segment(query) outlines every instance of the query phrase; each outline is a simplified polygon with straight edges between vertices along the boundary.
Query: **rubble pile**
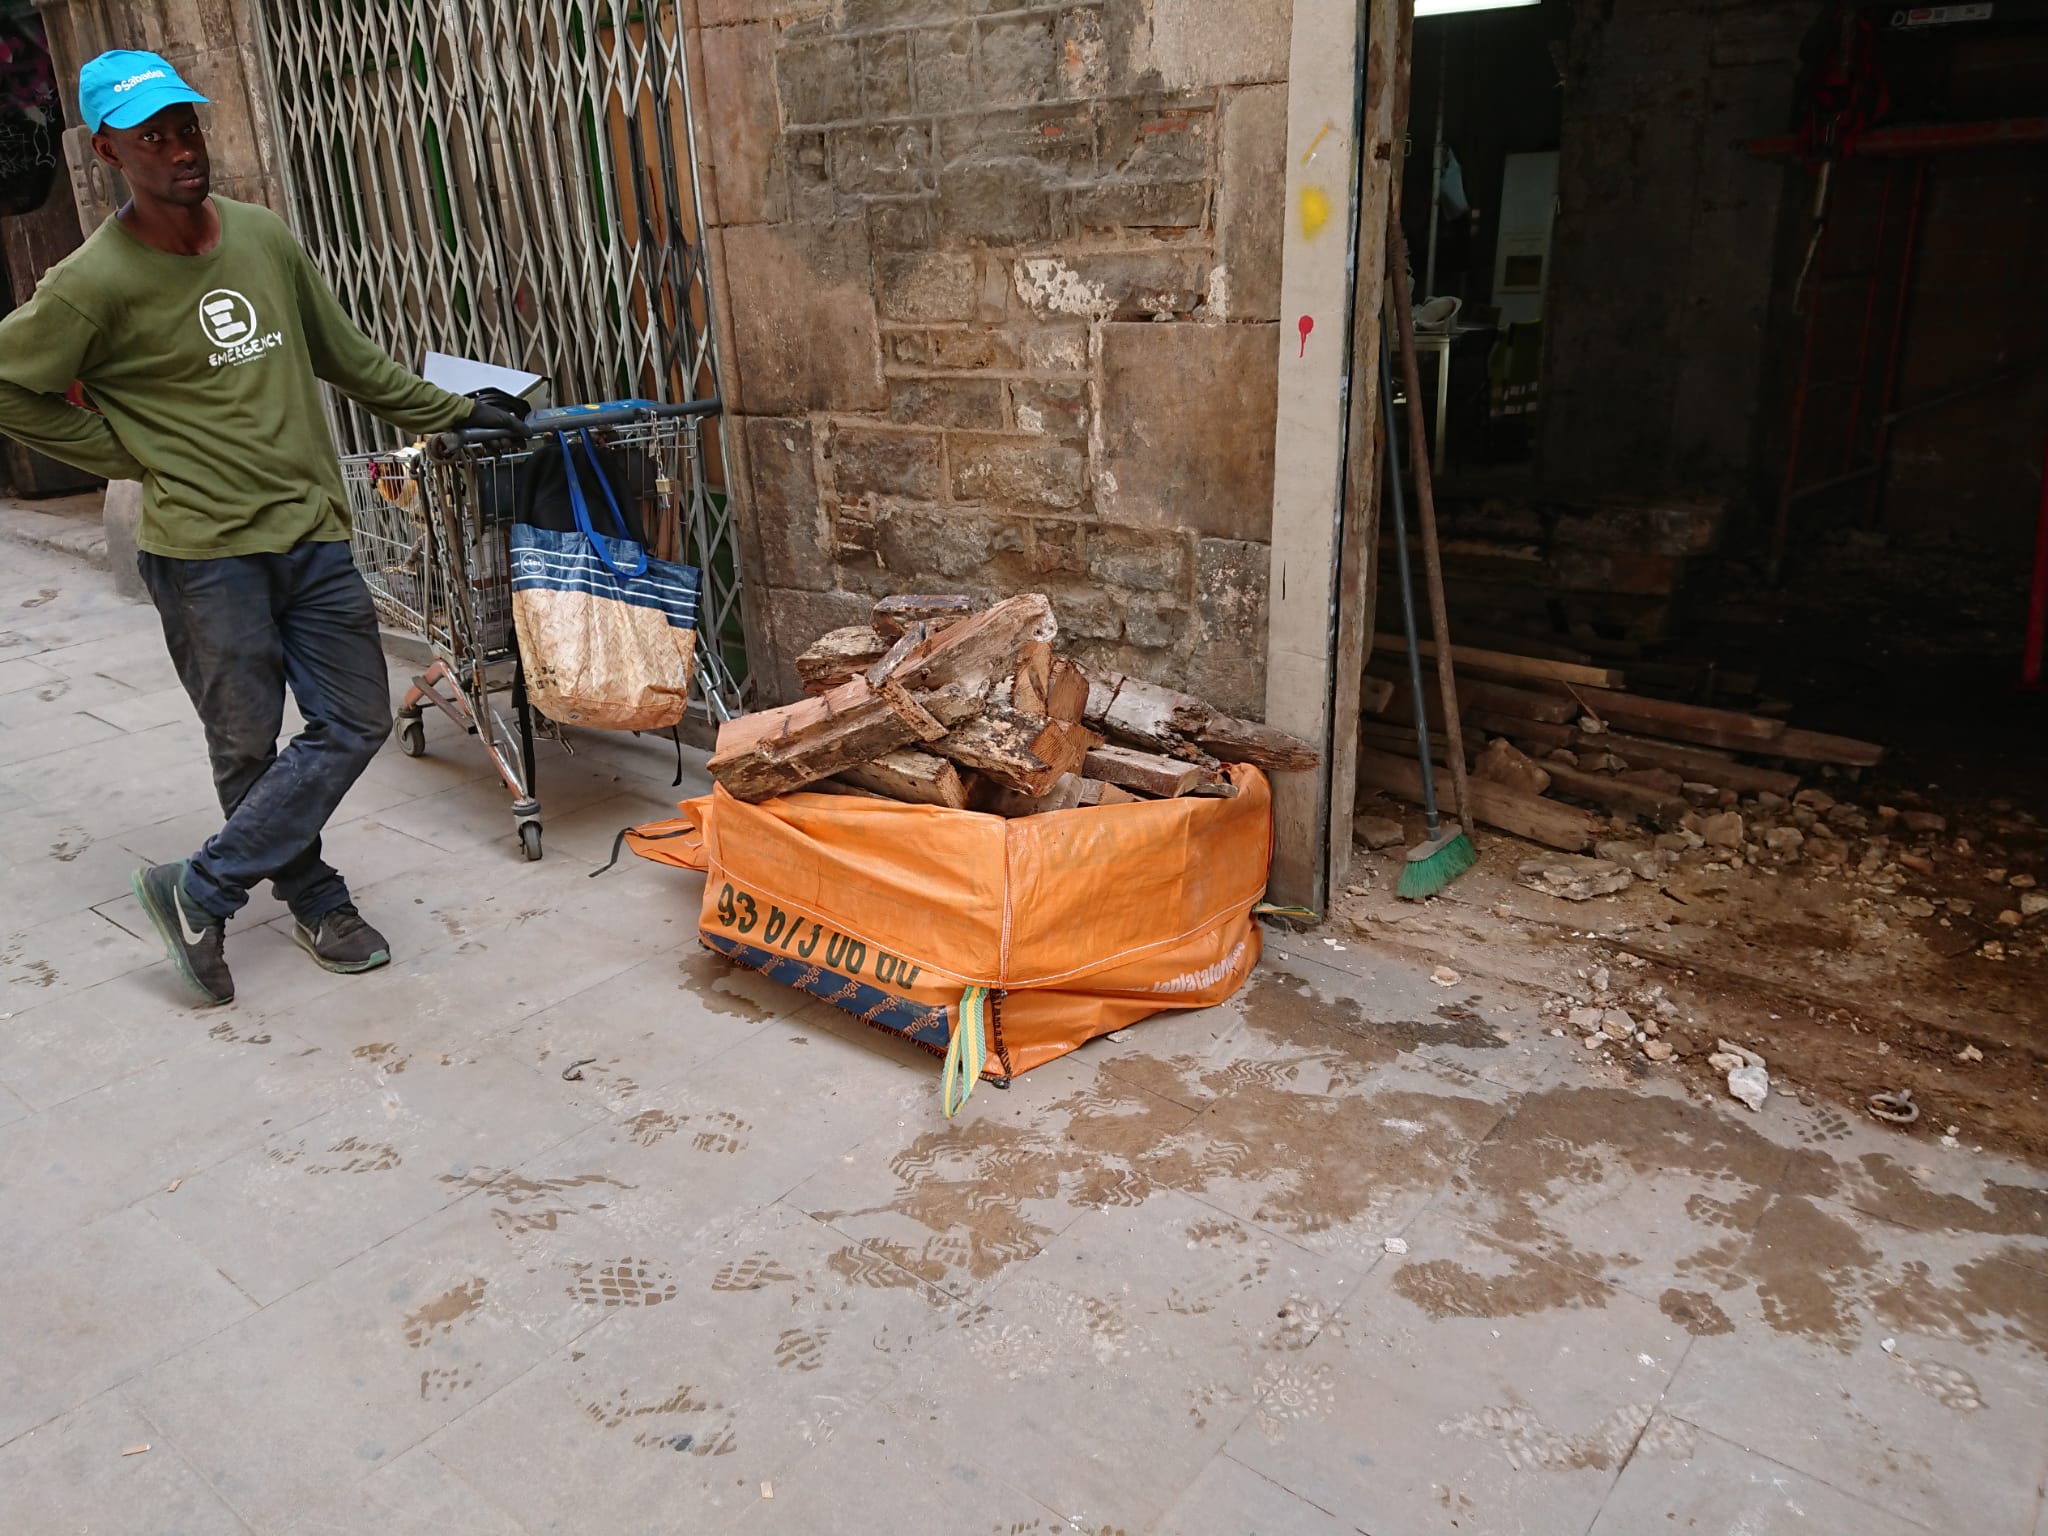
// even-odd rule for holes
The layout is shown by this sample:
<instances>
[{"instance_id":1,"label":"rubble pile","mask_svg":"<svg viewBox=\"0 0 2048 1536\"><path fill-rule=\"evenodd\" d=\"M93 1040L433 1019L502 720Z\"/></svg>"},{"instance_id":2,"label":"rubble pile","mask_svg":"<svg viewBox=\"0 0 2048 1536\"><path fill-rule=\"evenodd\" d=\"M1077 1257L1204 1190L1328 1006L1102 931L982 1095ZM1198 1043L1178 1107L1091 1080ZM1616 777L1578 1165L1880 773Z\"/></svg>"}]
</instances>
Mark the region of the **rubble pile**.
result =
<instances>
[{"instance_id":1,"label":"rubble pile","mask_svg":"<svg viewBox=\"0 0 2048 1536\"><path fill-rule=\"evenodd\" d=\"M796 659L796 670L809 698L725 723L708 766L713 778L734 797L752 803L799 789L867 796L1017 817L1148 799L1237 795L1225 765L1245 762L1273 772L1316 767L1318 753L1285 732L1223 713L1198 698L1115 672L1088 669L1056 653L1057 621L1047 596L1027 593L983 608L961 595L903 595L881 599L867 624L831 631Z\"/></svg>"}]
</instances>

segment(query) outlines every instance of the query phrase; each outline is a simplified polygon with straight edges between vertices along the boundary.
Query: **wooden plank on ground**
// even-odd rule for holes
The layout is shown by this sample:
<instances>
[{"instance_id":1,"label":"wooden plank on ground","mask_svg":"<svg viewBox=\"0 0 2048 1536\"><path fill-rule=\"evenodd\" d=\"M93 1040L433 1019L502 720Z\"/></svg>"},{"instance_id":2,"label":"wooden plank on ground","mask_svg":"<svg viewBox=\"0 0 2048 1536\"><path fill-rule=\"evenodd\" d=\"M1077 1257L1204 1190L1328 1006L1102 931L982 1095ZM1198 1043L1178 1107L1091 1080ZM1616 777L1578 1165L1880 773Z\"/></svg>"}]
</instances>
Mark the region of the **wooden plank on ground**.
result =
<instances>
[{"instance_id":1,"label":"wooden plank on ground","mask_svg":"<svg viewBox=\"0 0 2048 1536\"><path fill-rule=\"evenodd\" d=\"M1504 831L1563 851L1580 852L1592 846L1597 836L1605 835L1605 819L1546 798L1526 796L1481 779L1468 781L1476 819ZM1359 781L1417 804L1422 802L1421 772L1414 759L1363 749L1359 754Z\"/></svg>"},{"instance_id":2,"label":"wooden plank on ground","mask_svg":"<svg viewBox=\"0 0 2048 1536\"><path fill-rule=\"evenodd\" d=\"M1576 690L1580 702L1596 717L1630 731L1704 745L1753 752L1770 752L1769 744L1785 734L1785 722L1747 713L1588 687Z\"/></svg>"},{"instance_id":3,"label":"wooden plank on ground","mask_svg":"<svg viewBox=\"0 0 2048 1536\"><path fill-rule=\"evenodd\" d=\"M1642 784L1630 782L1607 774L1589 772L1546 761L1543 766L1551 775L1551 790L1556 793L1590 801L1643 817L1664 828L1676 826L1693 807L1683 799Z\"/></svg>"},{"instance_id":4,"label":"wooden plank on ground","mask_svg":"<svg viewBox=\"0 0 2048 1536\"><path fill-rule=\"evenodd\" d=\"M1616 732L1593 735L1573 731L1571 740L1560 744L1572 747L1611 752L1635 766L1663 767L1679 773L1684 779L1747 794L1767 792L1789 797L1801 786L1796 774L1746 764L1713 749Z\"/></svg>"},{"instance_id":5,"label":"wooden plank on ground","mask_svg":"<svg viewBox=\"0 0 2048 1536\"><path fill-rule=\"evenodd\" d=\"M1851 738L1805 730L1788 728L1767 746L1757 749L1760 753L1789 760L1835 764L1860 767L1875 767L1882 761L1884 749L1881 745Z\"/></svg>"}]
</instances>

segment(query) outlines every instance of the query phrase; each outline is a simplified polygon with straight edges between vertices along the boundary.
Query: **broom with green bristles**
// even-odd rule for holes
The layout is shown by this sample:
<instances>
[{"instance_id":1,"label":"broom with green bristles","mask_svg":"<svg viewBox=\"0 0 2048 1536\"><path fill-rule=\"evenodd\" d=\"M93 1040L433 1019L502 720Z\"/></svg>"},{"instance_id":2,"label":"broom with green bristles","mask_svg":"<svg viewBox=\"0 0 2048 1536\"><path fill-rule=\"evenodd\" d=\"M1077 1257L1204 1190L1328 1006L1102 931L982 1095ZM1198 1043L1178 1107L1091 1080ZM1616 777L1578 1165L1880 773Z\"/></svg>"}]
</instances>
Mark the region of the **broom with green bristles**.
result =
<instances>
[{"instance_id":1,"label":"broom with green bristles","mask_svg":"<svg viewBox=\"0 0 2048 1536\"><path fill-rule=\"evenodd\" d=\"M1430 739L1407 538L1405 500L1396 445L1392 402L1393 386L1391 359L1383 325L1381 340L1381 387L1388 477L1406 648L1412 688L1426 822L1426 840L1408 852L1397 888L1399 898L1415 900L1439 893L1476 863L1477 855L1470 839L1456 822L1441 823L1435 790L1433 757ZM1452 742L1457 742L1455 702L1447 702ZM1448 645L1442 644L1439 650L1448 655Z\"/></svg>"}]
</instances>

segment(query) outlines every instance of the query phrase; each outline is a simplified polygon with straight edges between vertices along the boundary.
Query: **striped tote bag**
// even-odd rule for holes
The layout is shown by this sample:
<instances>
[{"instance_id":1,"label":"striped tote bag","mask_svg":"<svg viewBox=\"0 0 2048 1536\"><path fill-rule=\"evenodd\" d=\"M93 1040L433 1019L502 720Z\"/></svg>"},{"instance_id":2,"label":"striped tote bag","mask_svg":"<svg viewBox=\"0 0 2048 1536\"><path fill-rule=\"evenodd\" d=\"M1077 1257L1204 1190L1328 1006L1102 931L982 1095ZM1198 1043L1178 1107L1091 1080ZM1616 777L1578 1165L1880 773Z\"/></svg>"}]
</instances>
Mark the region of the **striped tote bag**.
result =
<instances>
[{"instance_id":1,"label":"striped tote bag","mask_svg":"<svg viewBox=\"0 0 2048 1536\"><path fill-rule=\"evenodd\" d=\"M510 545L514 621L525 682L532 704L549 718L565 724L616 730L666 729L679 723L686 710L694 667L701 574L697 568L654 559L634 540L586 431L558 435L576 527L561 533L518 521L511 526ZM596 531L576 463L579 446L604 494L618 537Z\"/></svg>"}]
</instances>

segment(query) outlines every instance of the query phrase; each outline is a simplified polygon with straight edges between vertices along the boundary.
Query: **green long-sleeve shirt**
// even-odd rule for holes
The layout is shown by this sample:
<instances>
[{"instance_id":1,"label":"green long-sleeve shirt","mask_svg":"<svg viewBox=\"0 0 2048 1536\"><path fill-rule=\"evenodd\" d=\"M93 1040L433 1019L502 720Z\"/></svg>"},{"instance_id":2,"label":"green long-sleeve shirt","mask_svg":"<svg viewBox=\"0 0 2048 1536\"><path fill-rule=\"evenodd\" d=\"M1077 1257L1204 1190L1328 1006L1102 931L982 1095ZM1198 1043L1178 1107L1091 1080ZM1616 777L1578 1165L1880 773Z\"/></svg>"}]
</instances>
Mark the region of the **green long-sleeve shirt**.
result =
<instances>
[{"instance_id":1,"label":"green long-sleeve shirt","mask_svg":"<svg viewBox=\"0 0 2048 1536\"><path fill-rule=\"evenodd\" d=\"M140 479L145 489L139 548L186 560L284 551L304 542L346 540L350 525L343 485L315 379L323 379L394 425L421 433L447 429L466 415L471 402L426 383L390 359L348 318L285 224L267 209L214 196L221 236L213 249L198 256L173 255L143 244L112 217L45 277L30 300L0 322L0 433L99 476ZM62 398L74 380L82 380L102 415L78 409Z\"/></svg>"}]
</instances>

